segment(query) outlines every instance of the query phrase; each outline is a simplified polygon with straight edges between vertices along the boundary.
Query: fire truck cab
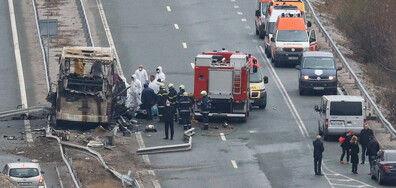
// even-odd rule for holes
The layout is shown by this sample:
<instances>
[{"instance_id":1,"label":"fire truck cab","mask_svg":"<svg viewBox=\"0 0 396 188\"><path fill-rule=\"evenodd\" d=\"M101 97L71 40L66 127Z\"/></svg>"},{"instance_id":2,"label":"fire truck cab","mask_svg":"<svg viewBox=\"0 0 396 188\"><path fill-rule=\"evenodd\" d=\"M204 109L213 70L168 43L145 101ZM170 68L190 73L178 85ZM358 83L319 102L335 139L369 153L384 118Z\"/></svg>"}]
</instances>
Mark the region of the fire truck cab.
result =
<instances>
[{"instance_id":1,"label":"fire truck cab","mask_svg":"<svg viewBox=\"0 0 396 188\"><path fill-rule=\"evenodd\" d=\"M245 122L248 115L249 117L250 99L249 101L250 89L249 83L250 65L249 56L243 53L237 52L231 52L223 50L219 52L208 52L197 55L195 59L194 88L194 113L197 118L201 117L200 108L200 104L202 97L200 93L204 90L207 92L211 100L211 107L209 117L217 117L240 118Z\"/></svg>"}]
</instances>

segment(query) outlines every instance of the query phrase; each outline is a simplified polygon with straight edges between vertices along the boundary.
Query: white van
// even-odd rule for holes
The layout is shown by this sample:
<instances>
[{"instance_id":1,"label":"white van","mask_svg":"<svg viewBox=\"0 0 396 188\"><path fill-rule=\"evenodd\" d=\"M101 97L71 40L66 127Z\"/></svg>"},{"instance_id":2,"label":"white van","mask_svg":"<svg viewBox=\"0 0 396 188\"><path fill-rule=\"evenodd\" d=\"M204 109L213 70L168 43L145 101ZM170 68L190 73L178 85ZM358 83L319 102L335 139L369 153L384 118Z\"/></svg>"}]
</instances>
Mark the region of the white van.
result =
<instances>
[{"instance_id":1,"label":"white van","mask_svg":"<svg viewBox=\"0 0 396 188\"><path fill-rule=\"evenodd\" d=\"M315 105L315 111L320 112L320 119L318 123L319 134L324 136L324 140L328 140L328 136L337 136L341 135L349 130L353 130L355 135L359 135L366 121L366 116L364 99L360 96L329 95L323 95L320 106Z\"/></svg>"}]
</instances>

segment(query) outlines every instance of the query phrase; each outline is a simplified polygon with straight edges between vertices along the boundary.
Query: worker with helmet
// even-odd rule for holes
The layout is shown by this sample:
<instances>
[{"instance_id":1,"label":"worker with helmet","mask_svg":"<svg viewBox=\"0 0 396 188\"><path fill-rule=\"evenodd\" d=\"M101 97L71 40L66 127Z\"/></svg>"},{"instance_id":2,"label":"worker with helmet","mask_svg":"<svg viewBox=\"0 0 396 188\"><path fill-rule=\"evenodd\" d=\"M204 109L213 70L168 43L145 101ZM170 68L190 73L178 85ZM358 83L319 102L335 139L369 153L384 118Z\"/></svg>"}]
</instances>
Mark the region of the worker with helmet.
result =
<instances>
[{"instance_id":1,"label":"worker with helmet","mask_svg":"<svg viewBox=\"0 0 396 188\"><path fill-rule=\"evenodd\" d=\"M185 91L185 87L184 85L180 85L179 87L179 91L177 95L176 101L177 103L177 107L178 105L179 106L181 98L182 98ZM182 124L181 120L182 121L180 114L180 108L178 106L177 111L179 112L179 124Z\"/></svg>"},{"instance_id":2,"label":"worker with helmet","mask_svg":"<svg viewBox=\"0 0 396 188\"><path fill-rule=\"evenodd\" d=\"M201 107L201 113L203 117L204 126L204 130L208 130L208 122L209 114L211 107L211 103L210 99L207 95L207 93L204 89L203 91L201 91L202 98Z\"/></svg>"},{"instance_id":3,"label":"worker with helmet","mask_svg":"<svg viewBox=\"0 0 396 188\"><path fill-rule=\"evenodd\" d=\"M175 107L173 108L176 109L176 105L177 92L174 87L174 84L170 83L171 84L168 84L169 93L168 95L168 99L170 102L171 106ZM177 114L176 110L175 111L174 120L177 121L178 117L177 119Z\"/></svg>"},{"instance_id":4,"label":"worker with helmet","mask_svg":"<svg viewBox=\"0 0 396 188\"><path fill-rule=\"evenodd\" d=\"M187 92L184 92L179 102L179 107L180 123L183 124L184 130L190 129L191 127L191 119L192 105L193 107L192 102L189 97Z\"/></svg>"},{"instance_id":5,"label":"worker with helmet","mask_svg":"<svg viewBox=\"0 0 396 188\"><path fill-rule=\"evenodd\" d=\"M164 83L160 83L160 89L158 93L157 94L157 103L159 115L159 122L162 122L163 120L164 108L168 99L168 94L165 88L165 87Z\"/></svg>"}]
</instances>

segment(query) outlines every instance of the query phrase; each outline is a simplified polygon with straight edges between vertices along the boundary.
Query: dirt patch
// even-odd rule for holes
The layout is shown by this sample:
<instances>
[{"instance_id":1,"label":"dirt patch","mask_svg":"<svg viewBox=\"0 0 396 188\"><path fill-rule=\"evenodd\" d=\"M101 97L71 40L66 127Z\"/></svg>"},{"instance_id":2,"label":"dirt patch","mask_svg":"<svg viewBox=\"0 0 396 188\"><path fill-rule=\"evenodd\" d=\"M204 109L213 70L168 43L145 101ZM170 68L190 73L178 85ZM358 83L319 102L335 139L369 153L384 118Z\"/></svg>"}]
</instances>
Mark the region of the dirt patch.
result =
<instances>
[{"instance_id":1,"label":"dirt patch","mask_svg":"<svg viewBox=\"0 0 396 188\"><path fill-rule=\"evenodd\" d=\"M7 176L3 174L0 174L0 187L3 188L20 188L20 187L17 183Z\"/></svg>"},{"instance_id":2,"label":"dirt patch","mask_svg":"<svg viewBox=\"0 0 396 188\"><path fill-rule=\"evenodd\" d=\"M101 187L103 188L122 187L122 182L111 174L111 173L104 169L96 159L87 155L80 153L70 149L66 149L67 155L73 159L73 168L79 181L83 187L92 188Z\"/></svg>"},{"instance_id":3,"label":"dirt patch","mask_svg":"<svg viewBox=\"0 0 396 188\"><path fill-rule=\"evenodd\" d=\"M59 151L59 147L55 140L46 138L44 137L37 137L34 143L32 143L28 146L19 147L14 150L9 150L5 152L10 153L16 155L20 155L28 158L35 159L41 162L63 162ZM44 152L37 152L39 151L46 151Z\"/></svg>"}]
</instances>

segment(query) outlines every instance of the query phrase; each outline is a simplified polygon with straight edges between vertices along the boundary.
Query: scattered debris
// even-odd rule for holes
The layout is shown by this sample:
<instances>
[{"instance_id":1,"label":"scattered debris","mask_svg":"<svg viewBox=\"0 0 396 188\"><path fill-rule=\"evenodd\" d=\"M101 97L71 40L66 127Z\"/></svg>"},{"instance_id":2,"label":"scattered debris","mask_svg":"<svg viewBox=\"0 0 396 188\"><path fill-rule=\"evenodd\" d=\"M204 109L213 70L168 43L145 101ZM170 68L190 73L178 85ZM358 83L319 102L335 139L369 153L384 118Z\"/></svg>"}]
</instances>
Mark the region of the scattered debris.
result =
<instances>
[{"instance_id":1,"label":"scattered debris","mask_svg":"<svg viewBox=\"0 0 396 188\"><path fill-rule=\"evenodd\" d=\"M145 127L145 131L148 132L157 132L157 130L154 125L148 125Z\"/></svg>"},{"instance_id":2,"label":"scattered debris","mask_svg":"<svg viewBox=\"0 0 396 188\"><path fill-rule=\"evenodd\" d=\"M89 141L90 142L86 145L89 147L102 147L104 144L101 142L93 140Z\"/></svg>"},{"instance_id":3,"label":"scattered debris","mask_svg":"<svg viewBox=\"0 0 396 188\"><path fill-rule=\"evenodd\" d=\"M4 136L8 139L6 140L16 140L18 139L14 136Z\"/></svg>"}]
</instances>

